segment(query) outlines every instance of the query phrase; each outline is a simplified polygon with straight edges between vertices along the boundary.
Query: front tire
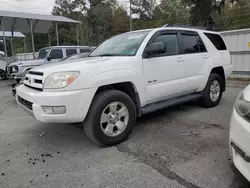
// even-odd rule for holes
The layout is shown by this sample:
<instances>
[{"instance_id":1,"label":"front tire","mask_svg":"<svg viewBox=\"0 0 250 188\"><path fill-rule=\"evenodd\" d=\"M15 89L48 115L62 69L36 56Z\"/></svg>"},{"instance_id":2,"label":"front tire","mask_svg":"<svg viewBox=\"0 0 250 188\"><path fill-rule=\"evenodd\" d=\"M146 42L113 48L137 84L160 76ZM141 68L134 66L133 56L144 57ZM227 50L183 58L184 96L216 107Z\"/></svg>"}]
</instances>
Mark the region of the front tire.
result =
<instances>
[{"instance_id":1,"label":"front tire","mask_svg":"<svg viewBox=\"0 0 250 188\"><path fill-rule=\"evenodd\" d=\"M6 72L4 70L0 69L0 81L7 79L6 78Z\"/></svg>"},{"instance_id":2,"label":"front tire","mask_svg":"<svg viewBox=\"0 0 250 188\"><path fill-rule=\"evenodd\" d=\"M93 141L97 144L101 146L110 146L115 145L125 140L129 135L131 133L136 121L136 111L134 103L130 97L126 93L116 90L106 90L108 91L103 91L99 93L95 96L91 105L86 119L84 122L84 130L86 135Z\"/></svg>"},{"instance_id":3,"label":"front tire","mask_svg":"<svg viewBox=\"0 0 250 188\"><path fill-rule=\"evenodd\" d=\"M208 80L207 84L204 90L204 94L201 100L203 106L207 108L215 107L216 106L220 103L222 96L222 80L221 76L215 73L211 73Z\"/></svg>"}]
</instances>

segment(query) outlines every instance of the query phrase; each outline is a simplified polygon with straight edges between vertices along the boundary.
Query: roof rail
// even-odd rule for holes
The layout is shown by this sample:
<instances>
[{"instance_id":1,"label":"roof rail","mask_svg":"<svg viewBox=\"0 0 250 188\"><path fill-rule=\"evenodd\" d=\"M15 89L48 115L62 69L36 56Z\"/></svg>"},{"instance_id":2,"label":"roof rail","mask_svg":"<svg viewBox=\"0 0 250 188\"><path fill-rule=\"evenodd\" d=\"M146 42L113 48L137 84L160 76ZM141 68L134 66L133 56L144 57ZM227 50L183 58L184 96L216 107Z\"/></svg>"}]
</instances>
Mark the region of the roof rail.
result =
<instances>
[{"instance_id":1,"label":"roof rail","mask_svg":"<svg viewBox=\"0 0 250 188\"><path fill-rule=\"evenodd\" d=\"M205 30L209 30L211 29L199 26L194 26L190 24L166 24L162 27L178 27L187 28L198 29Z\"/></svg>"}]
</instances>

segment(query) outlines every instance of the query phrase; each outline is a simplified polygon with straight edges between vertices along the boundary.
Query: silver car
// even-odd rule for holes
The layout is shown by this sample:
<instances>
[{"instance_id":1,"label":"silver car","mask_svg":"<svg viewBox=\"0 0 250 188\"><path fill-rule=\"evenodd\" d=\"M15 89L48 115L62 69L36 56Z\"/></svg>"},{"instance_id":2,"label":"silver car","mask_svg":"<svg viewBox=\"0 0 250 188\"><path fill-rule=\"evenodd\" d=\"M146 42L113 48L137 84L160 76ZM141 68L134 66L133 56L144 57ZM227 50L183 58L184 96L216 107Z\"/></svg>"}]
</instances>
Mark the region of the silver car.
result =
<instances>
[{"instance_id":1,"label":"silver car","mask_svg":"<svg viewBox=\"0 0 250 188\"><path fill-rule=\"evenodd\" d=\"M7 72L7 76L10 78L21 79L15 76L19 75L25 75L26 72L35 67L43 65L47 63L56 62L61 60L67 57L75 54L84 53L88 53L92 50L90 46L55 46L53 47L48 47L44 48L39 51L37 59L33 60L26 60L28 61L10 63L6 68Z\"/></svg>"}]
</instances>

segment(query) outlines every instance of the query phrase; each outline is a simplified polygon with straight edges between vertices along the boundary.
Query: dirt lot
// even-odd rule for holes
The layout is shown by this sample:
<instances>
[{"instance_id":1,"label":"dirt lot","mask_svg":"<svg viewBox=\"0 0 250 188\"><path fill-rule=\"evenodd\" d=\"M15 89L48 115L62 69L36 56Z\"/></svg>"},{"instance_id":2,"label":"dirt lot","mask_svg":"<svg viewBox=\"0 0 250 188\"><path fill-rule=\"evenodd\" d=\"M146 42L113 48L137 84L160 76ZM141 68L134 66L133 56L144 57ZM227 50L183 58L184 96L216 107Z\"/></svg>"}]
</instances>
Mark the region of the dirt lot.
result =
<instances>
[{"instance_id":1,"label":"dirt lot","mask_svg":"<svg viewBox=\"0 0 250 188\"><path fill-rule=\"evenodd\" d=\"M236 97L242 89L240 85L228 87L221 103L218 107L211 109L205 109L194 103L187 104L151 114L138 119L137 124L129 140L115 147L105 148L99 148L87 139L82 129L75 125L63 124L44 124L37 121L18 108L13 97L10 93L11 88L10 82L0 82L0 188L25 188L29 187L40 188L73 188L77 187L93 188L97 187L118 188L156 188L160 187L169 188L197 187L216 188L229 188L249 187L248 183L237 171L233 166L228 151L228 137L230 116Z\"/></svg>"}]
</instances>

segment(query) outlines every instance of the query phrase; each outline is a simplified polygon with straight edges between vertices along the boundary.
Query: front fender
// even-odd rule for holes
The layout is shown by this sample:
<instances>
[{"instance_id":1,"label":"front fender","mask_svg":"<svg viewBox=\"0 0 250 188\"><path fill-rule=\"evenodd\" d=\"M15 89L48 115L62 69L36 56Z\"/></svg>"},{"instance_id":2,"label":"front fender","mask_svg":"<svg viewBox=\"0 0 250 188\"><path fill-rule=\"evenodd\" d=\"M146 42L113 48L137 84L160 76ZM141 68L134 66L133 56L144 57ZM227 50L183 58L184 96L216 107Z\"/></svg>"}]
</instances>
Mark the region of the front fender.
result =
<instances>
[{"instance_id":1,"label":"front fender","mask_svg":"<svg viewBox=\"0 0 250 188\"><path fill-rule=\"evenodd\" d=\"M145 95L144 84L143 75L139 75L138 73L133 70L129 69L122 69L117 70L112 70L104 72L99 73L89 79L89 80L86 85L86 88L98 88L102 86L108 85L125 82L131 82L134 86L139 96L141 104L144 104L145 102L146 97Z\"/></svg>"},{"instance_id":2,"label":"front fender","mask_svg":"<svg viewBox=\"0 0 250 188\"><path fill-rule=\"evenodd\" d=\"M128 81L132 82L136 80L136 75L133 70L125 69L126 70L122 69L124 70L113 70L100 73L90 78L90 79L87 83L86 88L100 87L101 86L117 83L122 82L126 82Z\"/></svg>"}]
</instances>

